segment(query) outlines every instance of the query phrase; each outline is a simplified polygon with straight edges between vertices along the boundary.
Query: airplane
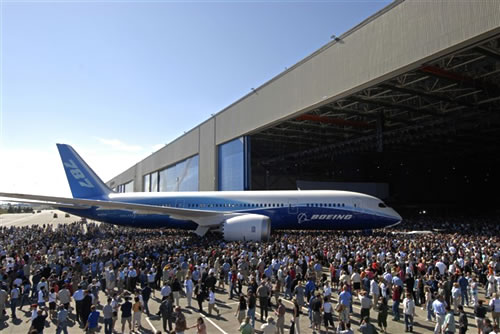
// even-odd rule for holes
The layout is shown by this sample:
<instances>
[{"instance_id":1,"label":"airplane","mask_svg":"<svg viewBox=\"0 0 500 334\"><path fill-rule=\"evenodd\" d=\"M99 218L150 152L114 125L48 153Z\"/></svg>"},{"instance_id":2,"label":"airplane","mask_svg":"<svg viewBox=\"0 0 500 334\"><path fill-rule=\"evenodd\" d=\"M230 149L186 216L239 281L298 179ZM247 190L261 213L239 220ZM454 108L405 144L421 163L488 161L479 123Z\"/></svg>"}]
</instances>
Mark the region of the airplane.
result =
<instances>
[{"instance_id":1,"label":"airplane","mask_svg":"<svg viewBox=\"0 0 500 334\"><path fill-rule=\"evenodd\" d=\"M65 212L82 217L110 224L143 228L166 228L194 230L197 235L204 236L209 230L220 232L227 241L245 240L250 241L269 241L272 230L370 230L398 225L403 219L398 213L376 197L356 192L328 190L314 191L217 191L195 192L147 192L117 193L109 188L85 162L71 146L66 144L57 144L73 198L10 193L0 193L0 196L17 199L17 202L24 202L48 205Z\"/></svg>"}]
</instances>

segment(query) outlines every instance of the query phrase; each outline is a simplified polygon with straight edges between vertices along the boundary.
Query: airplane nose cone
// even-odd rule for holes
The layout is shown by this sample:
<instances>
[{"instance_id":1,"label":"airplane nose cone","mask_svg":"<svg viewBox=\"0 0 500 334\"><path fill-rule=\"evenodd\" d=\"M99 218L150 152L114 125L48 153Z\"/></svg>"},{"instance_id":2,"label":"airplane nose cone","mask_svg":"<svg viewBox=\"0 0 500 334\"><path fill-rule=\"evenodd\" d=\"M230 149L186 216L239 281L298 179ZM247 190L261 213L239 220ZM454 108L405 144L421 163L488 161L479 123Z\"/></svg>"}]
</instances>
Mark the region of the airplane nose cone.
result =
<instances>
[{"instance_id":1,"label":"airplane nose cone","mask_svg":"<svg viewBox=\"0 0 500 334\"><path fill-rule=\"evenodd\" d=\"M402 218L399 213L398 214L395 210L391 209L392 212L391 213L393 217L397 222L395 223L397 224L401 223L402 219Z\"/></svg>"}]
</instances>

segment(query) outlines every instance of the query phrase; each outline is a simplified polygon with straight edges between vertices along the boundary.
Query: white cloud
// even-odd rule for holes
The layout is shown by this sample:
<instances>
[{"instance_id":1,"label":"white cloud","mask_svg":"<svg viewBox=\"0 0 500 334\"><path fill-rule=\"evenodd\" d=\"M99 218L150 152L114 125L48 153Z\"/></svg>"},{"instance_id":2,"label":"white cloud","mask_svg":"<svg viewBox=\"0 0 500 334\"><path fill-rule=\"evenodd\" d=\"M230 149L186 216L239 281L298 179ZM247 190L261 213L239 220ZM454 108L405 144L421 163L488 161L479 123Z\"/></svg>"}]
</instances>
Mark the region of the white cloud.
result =
<instances>
[{"instance_id":1,"label":"white cloud","mask_svg":"<svg viewBox=\"0 0 500 334\"><path fill-rule=\"evenodd\" d=\"M42 150L26 149L10 149L4 148L0 149L0 155L2 159L0 166L0 191L59 196L71 196L71 194L56 146L51 149Z\"/></svg>"},{"instance_id":2,"label":"white cloud","mask_svg":"<svg viewBox=\"0 0 500 334\"><path fill-rule=\"evenodd\" d=\"M98 141L103 144L109 146L114 149L120 151L133 152L137 152L142 150L143 149L141 146L137 145L130 145L123 142L117 139L97 138Z\"/></svg>"},{"instance_id":3,"label":"white cloud","mask_svg":"<svg viewBox=\"0 0 500 334\"><path fill-rule=\"evenodd\" d=\"M56 145L41 149L16 149L4 147L0 147L0 192L24 193L54 196L71 197L71 193ZM75 143L73 147L79 154L104 182L121 173L152 153L145 150L138 150L132 146L128 146L129 150L121 150L109 145L104 146Z\"/></svg>"}]
</instances>

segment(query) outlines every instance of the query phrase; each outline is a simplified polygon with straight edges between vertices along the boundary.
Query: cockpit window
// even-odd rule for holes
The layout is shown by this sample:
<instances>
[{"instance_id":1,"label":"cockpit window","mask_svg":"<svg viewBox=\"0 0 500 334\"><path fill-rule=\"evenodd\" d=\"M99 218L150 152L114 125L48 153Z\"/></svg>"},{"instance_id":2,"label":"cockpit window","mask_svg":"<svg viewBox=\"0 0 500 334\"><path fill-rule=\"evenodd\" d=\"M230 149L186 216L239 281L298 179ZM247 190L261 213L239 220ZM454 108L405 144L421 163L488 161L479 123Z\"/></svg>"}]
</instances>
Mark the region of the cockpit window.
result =
<instances>
[{"instance_id":1,"label":"cockpit window","mask_svg":"<svg viewBox=\"0 0 500 334\"><path fill-rule=\"evenodd\" d=\"M383 203L382 202L377 205L381 208L386 208L387 206Z\"/></svg>"}]
</instances>

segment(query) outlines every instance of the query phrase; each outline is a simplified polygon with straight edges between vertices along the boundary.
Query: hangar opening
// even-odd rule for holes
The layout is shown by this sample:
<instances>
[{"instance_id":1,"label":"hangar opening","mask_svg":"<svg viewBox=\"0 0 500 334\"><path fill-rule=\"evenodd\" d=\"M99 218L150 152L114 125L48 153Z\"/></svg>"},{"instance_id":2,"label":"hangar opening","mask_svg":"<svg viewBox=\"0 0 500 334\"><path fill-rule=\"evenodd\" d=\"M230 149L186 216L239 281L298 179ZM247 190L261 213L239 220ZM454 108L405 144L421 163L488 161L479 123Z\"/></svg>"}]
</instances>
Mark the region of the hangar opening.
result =
<instances>
[{"instance_id":1,"label":"hangar opening","mask_svg":"<svg viewBox=\"0 0 500 334\"><path fill-rule=\"evenodd\" d=\"M313 110L248 135L248 190L297 189L297 181L347 182L387 184L389 189L386 201L397 208L427 207L442 210L496 208L499 201L500 133L500 35L425 63L413 70L347 96L320 106Z\"/></svg>"}]
</instances>

